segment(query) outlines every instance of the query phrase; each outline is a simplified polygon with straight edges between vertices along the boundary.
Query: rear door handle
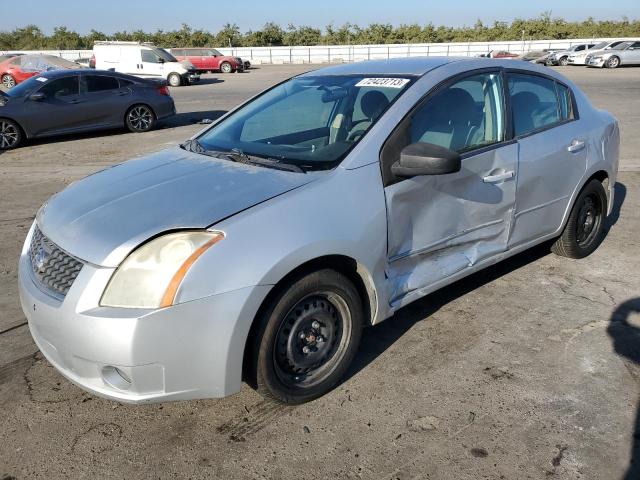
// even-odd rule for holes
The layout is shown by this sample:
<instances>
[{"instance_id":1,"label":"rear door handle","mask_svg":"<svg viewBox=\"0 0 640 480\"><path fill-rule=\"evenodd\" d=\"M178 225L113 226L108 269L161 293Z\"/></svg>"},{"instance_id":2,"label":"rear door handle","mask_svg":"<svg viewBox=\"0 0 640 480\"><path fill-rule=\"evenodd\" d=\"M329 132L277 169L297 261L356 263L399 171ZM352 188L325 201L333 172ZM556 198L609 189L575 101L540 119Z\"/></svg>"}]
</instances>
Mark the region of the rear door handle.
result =
<instances>
[{"instance_id":1,"label":"rear door handle","mask_svg":"<svg viewBox=\"0 0 640 480\"><path fill-rule=\"evenodd\" d=\"M571 153L576 153L584 149L585 147L585 142L583 141L577 140L573 140L569 146L568 145L567 150Z\"/></svg>"},{"instance_id":2,"label":"rear door handle","mask_svg":"<svg viewBox=\"0 0 640 480\"><path fill-rule=\"evenodd\" d=\"M507 172L506 172L494 175L490 175L483 177L483 182L486 183L498 183L512 178L516 175L514 171L509 171Z\"/></svg>"},{"instance_id":3,"label":"rear door handle","mask_svg":"<svg viewBox=\"0 0 640 480\"><path fill-rule=\"evenodd\" d=\"M117 91L119 92L114 92L114 95L119 96L124 96L128 94L128 92L124 91Z\"/></svg>"}]
</instances>

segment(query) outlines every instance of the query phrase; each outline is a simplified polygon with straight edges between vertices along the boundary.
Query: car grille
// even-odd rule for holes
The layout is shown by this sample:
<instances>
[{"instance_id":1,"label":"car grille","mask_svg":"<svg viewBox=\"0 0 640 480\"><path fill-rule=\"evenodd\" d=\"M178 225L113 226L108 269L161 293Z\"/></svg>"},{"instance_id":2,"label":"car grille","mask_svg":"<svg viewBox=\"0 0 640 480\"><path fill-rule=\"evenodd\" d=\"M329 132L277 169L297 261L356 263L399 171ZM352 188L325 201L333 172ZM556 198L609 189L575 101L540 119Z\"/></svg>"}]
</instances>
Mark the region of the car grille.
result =
<instances>
[{"instance_id":1,"label":"car grille","mask_svg":"<svg viewBox=\"0 0 640 480\"><path fill-rule=\"evenodd\" d=\"M69 255L48 239L36 226L30 243L29 254L32 271L35 278L42 288L50 292L63 297L67 294L83 265L81 261Z\"/></svg>"}]
</instances>

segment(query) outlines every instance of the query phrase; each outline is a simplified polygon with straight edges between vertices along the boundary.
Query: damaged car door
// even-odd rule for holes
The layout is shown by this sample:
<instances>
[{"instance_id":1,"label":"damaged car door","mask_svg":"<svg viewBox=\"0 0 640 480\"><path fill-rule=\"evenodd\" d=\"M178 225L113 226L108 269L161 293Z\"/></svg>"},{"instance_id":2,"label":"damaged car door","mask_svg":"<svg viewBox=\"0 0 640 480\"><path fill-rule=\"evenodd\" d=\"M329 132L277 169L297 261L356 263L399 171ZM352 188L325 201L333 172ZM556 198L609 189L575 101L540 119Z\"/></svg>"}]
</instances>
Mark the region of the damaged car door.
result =
<instances>
[{"instance_id":1,"label":"damaged car door","mask_svg":"<svg viewBox=\"0 0 640 480\"><path fill-rule=\"evenodd\" d=\"M391 283L390 304L398 306L432 290L452 276L488 258L506 250L514 205L518 158L517 144L506 140L506 113L502 72L496 70L478 72L456 77L426 96L399 125L386 142L380 154L387 206L388 242L387 275ZM405 151L419 149L419 144L428 144L459 155L460 169L449 173L411 175L397 166Z\"/></svg>"}]
</instances>

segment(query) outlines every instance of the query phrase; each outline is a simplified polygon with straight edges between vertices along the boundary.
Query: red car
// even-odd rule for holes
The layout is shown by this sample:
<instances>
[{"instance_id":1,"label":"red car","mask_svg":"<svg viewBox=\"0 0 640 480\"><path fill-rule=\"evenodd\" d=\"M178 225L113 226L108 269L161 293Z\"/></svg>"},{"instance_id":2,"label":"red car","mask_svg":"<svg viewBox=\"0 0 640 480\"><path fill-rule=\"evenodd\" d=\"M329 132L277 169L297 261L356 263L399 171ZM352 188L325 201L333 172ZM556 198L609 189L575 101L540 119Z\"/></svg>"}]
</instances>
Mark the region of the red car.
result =
<instances>
[{"instance_id":1,"label":"red car","mask_svg":"<svg viewBox=\"0 0 640 480\"><path fill-rule=\"evenodd\" d=\"M489 57L492 58L515 58L519 56L518 54L510 53L512 52L495 50L490 52Z\"/></svg>"},{"instance_id":2,"label":"red car","mask_svg":"<svg viewBox=\"0 0 640 480\"><path fill-rule=\"evenodd\" d=\"M56 56L48 55L20 55L3 61L0 65L0 81L5 88L9 89L22 82L45 71L64 69L76 69L82 67L75 63Z\"/></svg>"},{"instance_id":3,"label":"red car","mask_svg":"<svg viewBox=\"0 0 640 480\"><path fill-rule=\"evenodd\" d=\"M210 71L219 71L223 73L228 73L245 70L242 60L238 57L228 56L224 55L215 49L209 48L172 48L169 52L180 61L187 60L193 64L200 73Z\"/></svg>"}]
</instances>

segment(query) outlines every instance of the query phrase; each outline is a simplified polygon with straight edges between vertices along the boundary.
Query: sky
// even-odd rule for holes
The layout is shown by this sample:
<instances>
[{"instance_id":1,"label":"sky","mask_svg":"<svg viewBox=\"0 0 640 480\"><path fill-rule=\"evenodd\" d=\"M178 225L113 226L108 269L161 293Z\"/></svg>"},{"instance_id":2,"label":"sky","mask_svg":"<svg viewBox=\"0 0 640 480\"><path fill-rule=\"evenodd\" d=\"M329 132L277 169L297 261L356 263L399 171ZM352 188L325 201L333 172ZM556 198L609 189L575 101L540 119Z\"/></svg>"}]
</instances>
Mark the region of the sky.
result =
<instances>
[{"instance_id":1,"label":"sky","mask_svg":"<svg viewBox=\"0 0 640 480\"><path fill-rule=\"evenodd\" d=\"M29 24L36 24L49 34L55 26L65 26L82 34L94 29L107 33L125 30L130 31L140 29L147 31L179 29L182 23L211 31L217 31L226 23L236 23L242 31L258 29L270 20L285 27L289 24L323 27L331 23L338 26L348 22L364 26L373 23L414 23L452 26L473 25L478 18L488 24L496 20L510 21L516 18L531 18L550 10L553 17L562 17L568 20L583 20L587 18L620 20L624 15L634 20L640 18L640 0L617 0L613 2L598 0L521 0L517 1L479 0L384 0L322 0L318 2L295 0L243 0L229 1L207 0L184 0L169 2L141 0L23 0L18 3L6 1L10 5L0 8L0 30L9 30Z\"/></svg>"}]
</instances>

